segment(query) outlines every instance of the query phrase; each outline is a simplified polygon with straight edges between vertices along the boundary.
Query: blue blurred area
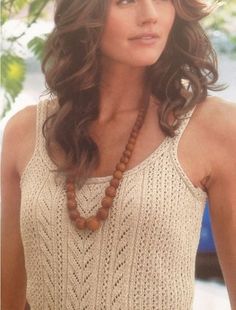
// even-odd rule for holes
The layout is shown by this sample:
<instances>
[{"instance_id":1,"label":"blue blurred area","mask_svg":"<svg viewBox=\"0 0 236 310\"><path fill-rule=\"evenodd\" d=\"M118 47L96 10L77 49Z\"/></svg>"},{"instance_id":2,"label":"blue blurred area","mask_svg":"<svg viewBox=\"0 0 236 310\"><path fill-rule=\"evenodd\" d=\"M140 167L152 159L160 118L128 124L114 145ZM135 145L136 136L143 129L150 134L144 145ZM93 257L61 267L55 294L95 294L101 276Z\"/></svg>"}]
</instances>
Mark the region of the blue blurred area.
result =
<instances>
[{"instance_id":1,"label":"blue blurred area","mask_svg":"<svg viewBox=\"0 0 236 310\"><path fill-rule=\"evenodd\" d=\"M215 253L216 251L216 250L212 233L210 217L208 202L206 204L203 217L202 224L201 232L200 236L200 240L198 248L198 253Z\"/></svg>"}]
</instances>

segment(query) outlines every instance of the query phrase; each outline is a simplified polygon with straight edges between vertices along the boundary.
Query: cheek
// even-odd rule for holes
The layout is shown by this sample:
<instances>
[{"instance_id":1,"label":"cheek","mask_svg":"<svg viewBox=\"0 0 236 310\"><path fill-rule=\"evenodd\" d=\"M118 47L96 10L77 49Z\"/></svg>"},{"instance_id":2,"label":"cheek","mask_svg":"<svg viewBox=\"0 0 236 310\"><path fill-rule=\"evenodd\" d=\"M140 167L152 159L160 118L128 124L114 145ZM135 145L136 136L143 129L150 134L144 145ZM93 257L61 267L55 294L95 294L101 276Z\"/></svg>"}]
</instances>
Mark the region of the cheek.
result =
<instances>
[{"instance_id":1,"label":"cheek","mask_svg":"<svg viewBox=\"0 0 236 310\"><path fill-rule=\"evenodd\" d=\"M122 16L116 13L112 14L110 11L109 17L106 22L106 26L104 30L100 44L100 49L103 55L113 58L117 60L119 59L123 61L123 62L130 61L135 54L140 60L141 55L140 50L141 52L142 48L133 48L128 39L130 35L130 24L132 24L130 16L124 16L124 12L122 12ZM164 11L159 15L156 27L155 28L160 30L160 32L162 35L162 39L156 50L152 49L145 49L145 53L142 53L148 61L158 58L164 49L170 32L172 28L175 18L175 10L172 6L164 9Z\"/></svg>"},{"instance_id":2,"label":"cheek","mask_svg":"<svg viewBox=\"0 0 236 310\"><path fill-rule=\"evenodd\" d=\"M163 23L165 26L167 32L171 32L169 31L171 30L174 23L176 14L175 9L174 7L170 7L165 14L162 15L164 19L164 16L168 16L169 18L164 21Z\"/></svg>"},{"instance_id":3,"label":"cheek","mask_svg":"<svg viewBox=\"0 0 236 310\"><path fill-rule=\"evenodd\" d=\"M128 24L128 19L124 18L120 19L119 16L116 16L111 13L108 20L107 20L105 29L104 30L101 41L101 49L105 49L109 46L115 48L116 43L122 43L126 37L127 30L129 29Z\"/></svg>"}]
</instances>

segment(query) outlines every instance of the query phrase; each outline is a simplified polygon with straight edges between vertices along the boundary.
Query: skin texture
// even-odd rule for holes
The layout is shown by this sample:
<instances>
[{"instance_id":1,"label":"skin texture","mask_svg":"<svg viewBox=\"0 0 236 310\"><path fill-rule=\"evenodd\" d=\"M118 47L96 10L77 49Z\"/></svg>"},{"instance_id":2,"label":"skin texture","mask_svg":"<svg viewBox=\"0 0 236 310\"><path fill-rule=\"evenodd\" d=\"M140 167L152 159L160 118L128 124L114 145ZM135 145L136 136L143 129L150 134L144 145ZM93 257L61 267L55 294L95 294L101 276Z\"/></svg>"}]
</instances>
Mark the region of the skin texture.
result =
<instances>
[{"instance_id":1,"label":"skin texture","mask_svg":"<svg viewBox=\"0 0 236 310\"><path fill-rule=\"evenodd\" d=\"M103 151L100 168L92 174L99 176L110 175L123 149L136 117L140 99L145 86L144 79L145 67L155 62L163 50L174 19L175 12L171 1L133 0L124 0L118 5L116 0L111 0L107 22L101 46L101 50L103 54L103 67L101 93L100 112L98 120L91 125L91 133ZM236 310L236 247L233 238L236 234L236 193L235 189L236 179L236 110L235 106L216 97L207 99L198 105L180 142L178 151L179 161L192 183L208 192L213 229L220 261L230 297L232 310ZM2 309L20 310L24 308L26 301L26 275L24 265L24 253L20 233L20 178L33 153L35 144L36 106L31 106L16 114L7 124L4 134L2 156L2 267ZM128 169L134 167L143 160L160 144L164 137L157 120L158 106L151 99L148 113L136 144L136 151L132 157ZM155 47L137 46L130 42L129 38L146 31L152 31L160 33L160 39ZM108 151L113 148L113 152Z\"/></svg>"},{"instance_id":2,"label":"skin texture","mask_svg":"<svg viewBox=\"0 0 236 310\"><path fill-rule=\"evenodd\" d=\"M175 17L175 10L171 1L149 0L136 1L132 0L111 0L105 28L101 42L102 61L103 67L101 82L101 107L99 121L103 123L118 116L120 112L131 110L137 110L140 98L145 87L144 79L145 67L153 64L160 56L164 48ZM160 36L157 41L153 46L147 46L135 43L131 38L143 32L152 32L156 33Z\"/></svg>"},{"instance_id":3,"label":"skin texture","mask_svg":"<svg viewBox=\"0 0 236 310\"><path fill-rule=\"evenodd\" d=\"M111 61L119 62L125 66L129 67L132 71L136 68L142 73L145 66L154 64L160 56L166 44L167 39L175 18L175 9L171 1L145 1L123 0L112 0L110 6L101 44L101 49L104 56L110 60L109 65ZM151 46L139 45L132 38L144 32L152 32L157 33L159 37L155 44Z\"/></svg>"}]
</instances>

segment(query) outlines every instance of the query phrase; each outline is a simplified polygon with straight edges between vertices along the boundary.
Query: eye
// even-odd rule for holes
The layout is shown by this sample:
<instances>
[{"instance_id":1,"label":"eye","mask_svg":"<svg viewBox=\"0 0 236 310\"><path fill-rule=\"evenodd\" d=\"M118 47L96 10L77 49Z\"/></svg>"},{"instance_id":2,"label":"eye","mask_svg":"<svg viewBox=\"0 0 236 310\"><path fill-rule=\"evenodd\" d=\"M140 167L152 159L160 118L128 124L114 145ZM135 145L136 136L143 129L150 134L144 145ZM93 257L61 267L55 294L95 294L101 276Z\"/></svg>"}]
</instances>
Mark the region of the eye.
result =
<instances>
[{"instance_id":1,"label":"eye","mask_svg":"<svg viewBox=\"0 0 236 310\"><path fill-rule=\"evenodd\" d=\"M120 0L116 2L118 3L116 4L126 4L130 2L134 2L134 0Z\"/></svg>"},{"instance_id":2,"label":"eye","mask_svg":"<svg viewBox=\"0 0 236 310\"><path fill-rule=\"evenodd\" d=\"M133 2L135 2L135 0L119 0L115 3L119 5L119 4L123 4L121 5L126 4ZM168 2L171 0L152 0L157 2L160 1L164 2Z\"/></svg>"},{"instance_id":3,"label":"eye","mask_svg":"<svg viewBox=\"0 0 236 310\"><path fill-rule=\"evenodd\" d=\"M119 0L115 3L120 4L125 4L136 1L134 0ZM167 2L171 0L152 0L154 1L158 1Z\"/></svg>"}]
</instances>

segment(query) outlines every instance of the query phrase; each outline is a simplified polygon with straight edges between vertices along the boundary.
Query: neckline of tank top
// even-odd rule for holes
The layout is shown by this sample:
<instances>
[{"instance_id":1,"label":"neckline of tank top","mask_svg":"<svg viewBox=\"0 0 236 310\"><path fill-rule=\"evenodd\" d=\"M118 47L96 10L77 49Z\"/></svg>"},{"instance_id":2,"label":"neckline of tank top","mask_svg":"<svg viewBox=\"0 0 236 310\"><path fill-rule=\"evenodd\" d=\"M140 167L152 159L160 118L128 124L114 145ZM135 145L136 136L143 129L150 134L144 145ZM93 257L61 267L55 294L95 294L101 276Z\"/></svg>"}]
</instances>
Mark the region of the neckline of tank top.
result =
<instances>
[{"instance_id":1,"label":"neckline of tank top","mask_svg":"<svg viewBox=\"0 0 236 310\"><path fill-rule=\"evenodd\" d=\"M171 138L170 136L166 136L152 152L143 160L133 167L127 170L123 173L123 178L124 178L135 173L140 170L144 168L151 162L155 159L155 160L161 156L165 150ZM107 175L109 176L92 176L88 178L87 179L85 183L86 184L90 184L105 183L111 180L112 179L112 175ZM43 148L42 152L43 157L47 164L49 168L53 170L57 169L57 168L56 164L52 161L47 152L45 148Z\"/></svg>"},{"instance_id":2,"label":"neckline of tank top","mask_svg":"<svg viewBox=\"0 0 236 310\"><path fill-rule=\"evenodd\" d=\"M195 107L192 108L194 109L192 109L186 113L185 114L182 119L182 122L176 131L176 136L172 137L168 136L166 136L150 154L143 160L133 167L127 170L123 173L123 178L124 178L135 173L140 170L144 168L155 159L159 158L164 152L166 148L166 147L172 139L174 140L180 134L182 130L182 125L183 127L187 118L191 117L193 110L194 112ZM112 179L112 175L107 175L109 176L94 176L87 178L85 184L91 184L104 183L109 181Z\"/></svg>"},{"instance_id":3,"label":"neckline of tank top","mask_svg":"<svg viewBox=\"0 0 236 310\"><path fill-rule=\"evenodd\" d=\"M180 125L176 131L176 135L173 138L169 136L166 136L150 154L143 160L133 167L127 170L123 173L123 178L125 178L131 175L144 168L151 162L155 159L155 160L161 156L165 150L167 145L168 145L171 140L177 138L181 132L186 120L190 117L191 117L192 113L193 112L195 107L183 115L181 124ZM109 175L107 176L92 176L88 178L87 179L84 185L88 184L92 184L105 183L111 180L112 176L113 175ZM57 169L57 167L55 163L53 163L46 150L46 148L41 148L43 157L47 164L49 168L53 169L53 170Z\"/></svg>"}]
</instances>

